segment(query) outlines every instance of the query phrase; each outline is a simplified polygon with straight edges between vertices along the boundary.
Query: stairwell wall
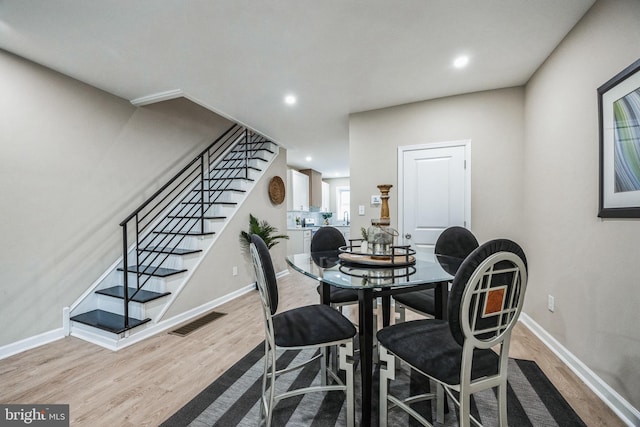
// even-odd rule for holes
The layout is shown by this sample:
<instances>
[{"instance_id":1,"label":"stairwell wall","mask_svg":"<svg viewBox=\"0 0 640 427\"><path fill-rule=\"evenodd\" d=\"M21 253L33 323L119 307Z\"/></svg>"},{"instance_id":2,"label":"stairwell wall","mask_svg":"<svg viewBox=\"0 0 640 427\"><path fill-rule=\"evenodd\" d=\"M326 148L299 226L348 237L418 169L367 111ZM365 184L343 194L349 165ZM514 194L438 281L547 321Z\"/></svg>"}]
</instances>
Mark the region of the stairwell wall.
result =
<instances>
[{"instance_id":1,"label":"stairwell wall","mask_svg":"<svg viewBox=\"0 0 640 427\"><path fill-rule=\"evenodd\" d=\"M166 320L239 290L256 281L250 254L241 247L239 235L241 231L248 231L250 214L256 216L260 221L264 220L278 229L278 234L286 234L286 202L276 205L271 202L268 195L268 185L271 178L277 175L285 180L287 171L286 162L286 151L281 148L279 154L255 185L245 200L218 236L212 248L195 271L187 284L162 319ZM287 270L286 258L286 240L281 240L270 250L276 274ZM232 274L234 265L238 270L236 277ZM256 290L254 298L259 298Z\"/></svg>"},{"instance_id":2,"label":"stairwell wall","mask_svg":"<svg viewBox=\"0 0 640 427\"><path fill-rule=\"evenodd\" d=\"M121 254L121 231L118 223L233 123L183 98L138 108L134 107L127 101L4 51L0 50L0 160L0 189L2 209L0 259L0 348L62 327L62 310L76 300Z\"/></svg>"}]
</instances>

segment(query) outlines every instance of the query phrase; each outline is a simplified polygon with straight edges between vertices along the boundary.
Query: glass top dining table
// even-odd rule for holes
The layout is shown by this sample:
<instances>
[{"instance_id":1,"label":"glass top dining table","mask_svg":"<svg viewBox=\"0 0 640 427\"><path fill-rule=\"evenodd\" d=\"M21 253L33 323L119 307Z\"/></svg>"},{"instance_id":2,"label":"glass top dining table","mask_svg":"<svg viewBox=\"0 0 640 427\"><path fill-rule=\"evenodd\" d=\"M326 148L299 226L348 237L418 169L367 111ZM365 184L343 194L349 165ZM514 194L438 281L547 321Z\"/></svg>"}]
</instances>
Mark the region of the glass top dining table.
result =
<instances>
[{"instance_id":1,"label":"glass top dining table","mask_svg":"<svg viewBox=\"0 0 640 427\"><path fill-rule=\"evenodd\" d=\"M373 362L373 349L374 335L377 329L373 324L373 298L382 298L383 327L390 324L390 303L392 295L423 289L434 288L435 298L435 318L442 318L446 317L449 283L463 260L455 258L427 253L417 253L411 261L400 259L396 264L372 261L368 257L359 262L357 257L350 257L349 261L339 258L339 251L325 251L302 254L295 254L287 257L287 262L294 270L321 282L321 301L329 305L330 286L355 290L358 295L358 332L360 348L361 384L361 395L362 409L360 425L366 426L371 425L371 409Z\"/></svg>"}]
</instances>

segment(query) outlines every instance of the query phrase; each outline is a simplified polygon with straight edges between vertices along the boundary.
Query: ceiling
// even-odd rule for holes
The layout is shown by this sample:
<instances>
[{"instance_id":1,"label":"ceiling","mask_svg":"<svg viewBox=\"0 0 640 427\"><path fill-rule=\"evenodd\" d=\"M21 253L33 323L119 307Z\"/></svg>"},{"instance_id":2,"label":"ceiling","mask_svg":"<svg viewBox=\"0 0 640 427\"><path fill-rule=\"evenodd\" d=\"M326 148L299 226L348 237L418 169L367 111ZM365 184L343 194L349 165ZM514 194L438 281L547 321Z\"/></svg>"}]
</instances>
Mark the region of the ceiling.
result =
<instances>
[{"instance_id":1,"label":"ceiling","mask_svg":"<svg viewBox=\"0 0 640 427\"><path fill-rule=\"evenodd\" d=\"M317 169L326 177L349 176L348 121L351 113L464 93L523 85L596 0L318 0L132 0L0 0L0 47L123 98L139 102L181 94L202 105L270 137L288 149L287 163L293 167ZM455 56L468 55L470 64L462 70L452 66ZM290 93L298 97L295 105L284 104L284 97Z\"/></svg>"}]
</instances>

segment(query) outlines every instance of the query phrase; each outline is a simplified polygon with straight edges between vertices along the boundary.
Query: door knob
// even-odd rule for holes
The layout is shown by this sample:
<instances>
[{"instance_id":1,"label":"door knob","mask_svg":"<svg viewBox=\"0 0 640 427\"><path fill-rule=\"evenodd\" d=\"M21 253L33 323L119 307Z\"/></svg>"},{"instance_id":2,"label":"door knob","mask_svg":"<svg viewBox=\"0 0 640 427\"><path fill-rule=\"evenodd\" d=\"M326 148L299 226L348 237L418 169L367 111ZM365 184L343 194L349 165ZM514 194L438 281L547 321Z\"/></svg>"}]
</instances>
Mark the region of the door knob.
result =
<instances>
[{"instance_id":1,"label":"door knob","mask_svg":"<svg viewBox=\"0 0 640 427\"><path fill-rule=\"evenodd\" d=\"M404 237L407 239L411 239L411 235L410 233L406 233Z\"/></svg>"}]
</instances>

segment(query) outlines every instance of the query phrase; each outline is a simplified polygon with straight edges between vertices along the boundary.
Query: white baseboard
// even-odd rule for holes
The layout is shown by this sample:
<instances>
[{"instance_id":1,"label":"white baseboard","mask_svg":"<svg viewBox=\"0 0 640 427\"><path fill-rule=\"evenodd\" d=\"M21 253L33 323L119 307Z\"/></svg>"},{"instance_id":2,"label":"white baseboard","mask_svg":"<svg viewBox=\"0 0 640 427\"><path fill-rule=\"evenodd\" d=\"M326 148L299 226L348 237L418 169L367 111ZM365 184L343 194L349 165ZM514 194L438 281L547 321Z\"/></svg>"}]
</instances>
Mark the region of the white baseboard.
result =
<instances>
[{"instance_id":1,"label":"white baseboard","mask_svg":"<svg viewBox=\"0 0 640 427\"><path fill-rule=\"evenodd\" d=\"M632 406L631 404L607 384L587 366L538 324L530 317L522 312L520 316L520 321L530 330L555 354L606 404L629 426L640 426L640 411Z\"/></svg>"},{"instance_id":2,"label":"white baseboard","mask_svg":"<svg viewBox=\"0 0 640 427\"><path fill-rule=\"evenodd\" d=\"M64 328L60 328L37 335L0 347L0 360L4 359L27 350L31 349L56 341L65 337L65 333Z\"/></svg>"},{"instance_id":3,"label":"white baseboard","mask_svg":"<svg viewBox=\"0 0 640 427\"><path fill-rule=\"evenodd\" d=\"M124 348L199 316L227 302L256 289L256 284L252 283L237 290L200 306L158 323L125 339L119 341L90 331L77 328L70 334L76 337L108 349L114 351ZM69 316L69 307L64 307L63 312L63 327L31 337L0 347L0 360L14 355L55 341L70 335ZM278 277L289 274L287 269L277 274Z\"/></svg>"}]
</instances>

